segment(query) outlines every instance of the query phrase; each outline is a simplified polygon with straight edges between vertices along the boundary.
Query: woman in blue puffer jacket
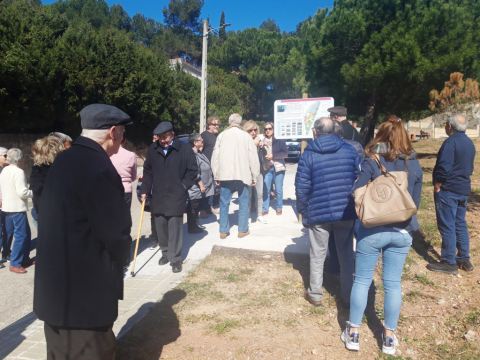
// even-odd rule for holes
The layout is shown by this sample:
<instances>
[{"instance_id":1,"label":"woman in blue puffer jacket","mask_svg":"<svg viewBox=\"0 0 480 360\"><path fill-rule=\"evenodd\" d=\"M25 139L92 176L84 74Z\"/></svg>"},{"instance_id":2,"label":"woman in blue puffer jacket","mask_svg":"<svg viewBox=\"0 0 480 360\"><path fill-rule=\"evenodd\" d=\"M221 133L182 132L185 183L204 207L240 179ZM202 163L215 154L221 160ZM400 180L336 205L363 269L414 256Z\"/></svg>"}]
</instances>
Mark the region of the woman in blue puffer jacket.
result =
<instances>
[{"instance_id":1,"label":"woman in blue puffer jacket","mask_svg":"<svg viewBox=\"0 0 480 360\"><path fill-rule=\"evenodd\" d=\"M359 350L359 330L367 302L368 293L378 258L382 252L383 264L383 269L382 273L385 292L384 309L385 317L382 352L388 354L395 354L398 341L395 335L402 302L401 287L401 278L405 260L412 244L411 230L419 230L418 219L414 216L406 221L372 228L365 228L361 224L357 236L357 244L355 278L350 300L350 317L346 329L341 336L348 350ZM408 190L418 208L421 197L423 174L420 165L401 120L395 116L391 115L379 126L377 135L365 148L367 156L377 154L381 162L388 171L404 171L408 173ZM353 192L381 175L377 162L368 157L363 164L360 176L353 188Z\"/></svg>"}]
</instances>

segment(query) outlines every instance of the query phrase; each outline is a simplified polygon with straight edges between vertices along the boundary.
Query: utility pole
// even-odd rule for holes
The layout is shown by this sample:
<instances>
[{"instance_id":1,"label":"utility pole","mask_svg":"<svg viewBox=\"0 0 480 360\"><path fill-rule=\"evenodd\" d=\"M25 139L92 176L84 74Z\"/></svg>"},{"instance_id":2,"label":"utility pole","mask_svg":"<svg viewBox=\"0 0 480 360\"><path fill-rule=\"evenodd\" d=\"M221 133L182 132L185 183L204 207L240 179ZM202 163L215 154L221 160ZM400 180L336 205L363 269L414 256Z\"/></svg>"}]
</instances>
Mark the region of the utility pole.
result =
<instances>
[{"instance_id":1,"label":"utility pole","mask_svg":"<svg viewBox=\"0 0 480 360\"><path fill-rule=\"evenodd\" d=\"M207 105L206 101L207 65L208 36L209 29L208 28L208 20L205 20L203 26L203 40L202 63L201 88L200 114L200 126L199 133L205 132L206 124L206 110L207 112L206 105Z\"/></svg>"},{"instance_id":2,"label":"utility pole","mask_svg":"<svg viewBox=\"0 0 480 360\"><path fill-rule=\"evenodd\" d=\"M206 19L203 25L203 39L202 62L201 89L200 114L199 134L206 130L207 105L207 101L206 97L207 93L207 62L208 40L208 34L213 31L232 25L227 23L215 29L208 25L208 21Z\"/></svg>"}]
</instances>

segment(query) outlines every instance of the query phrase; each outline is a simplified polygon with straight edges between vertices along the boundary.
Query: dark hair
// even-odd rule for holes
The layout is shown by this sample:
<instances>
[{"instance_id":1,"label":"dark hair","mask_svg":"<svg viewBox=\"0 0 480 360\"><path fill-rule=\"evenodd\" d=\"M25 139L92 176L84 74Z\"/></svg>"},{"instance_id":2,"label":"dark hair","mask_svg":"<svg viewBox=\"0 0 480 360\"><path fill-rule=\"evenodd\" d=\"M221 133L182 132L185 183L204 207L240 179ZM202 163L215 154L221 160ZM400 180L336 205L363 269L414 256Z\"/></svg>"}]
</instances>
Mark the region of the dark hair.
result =
<instances>
[{"instance_id":1,"label":"dark hair","mask_svg":"<svg viewBox=\"0 0 480 360\"><path fill-rule=\"evenodd\" d=\"M314 124L314 127L318 136L326 135L330 135L335 133L335 128L333 120L329 118L325 117L321 117L321 118L316 120Z\"/></svg>"},{"instance_id":2,"label":"dark hair","mask_svg":"<svg viewBox=\"0 0 480 360\"><path fill-rule=\"evenodd\" d=\"M344 136L344 132L343 127L339 121L332 121L334 122L334 126L335 130L334 135L335 135L340 138L343 138Z\"/></svg>"},{"instance_id":3,"label":"dark hair","mask_svg":"<svg viewBox=\"0 0 480 360\"><path fill-rule=\"evenodd\" d=\"M190 134L188 139L189 143L192 148L195 146L195 141L196 141L200 140L201 136L201 135L197 133L194 133Z\"/></svg>"}]
</instances>

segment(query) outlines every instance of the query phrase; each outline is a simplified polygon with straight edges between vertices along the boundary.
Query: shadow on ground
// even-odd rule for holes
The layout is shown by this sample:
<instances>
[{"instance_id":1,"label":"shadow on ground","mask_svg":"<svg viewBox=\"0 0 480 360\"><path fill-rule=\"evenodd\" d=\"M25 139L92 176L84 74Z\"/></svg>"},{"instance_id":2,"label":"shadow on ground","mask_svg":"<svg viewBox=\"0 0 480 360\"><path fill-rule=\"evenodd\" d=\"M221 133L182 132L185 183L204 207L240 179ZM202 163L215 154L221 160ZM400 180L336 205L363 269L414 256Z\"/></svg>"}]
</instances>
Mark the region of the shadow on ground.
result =
<instances>
[{"instance_id":1,"label":"shadow on ground","mask_svg":"<svg viewBox=\"0 0 480 360\"><path fill-rule=\"evenodd\" d=\"M137 360L160 359L164 346L176 341L180 337L181 333L179 321L175 312L173 306L178 303L186 297L185 291L174 289L165 293L162 300L154 305L150 303L145 304L139 309L137 313L130 318L122 329L119 334L127 333L118 340L117 345L116 360L129 360L133 359ZM153 347L150 338L158 339ZM145 315L145 307L151 307ZM137 322L139 314L144 317ZM125 332L131 327L133 331Z\"/></svg>"}]
</instances>

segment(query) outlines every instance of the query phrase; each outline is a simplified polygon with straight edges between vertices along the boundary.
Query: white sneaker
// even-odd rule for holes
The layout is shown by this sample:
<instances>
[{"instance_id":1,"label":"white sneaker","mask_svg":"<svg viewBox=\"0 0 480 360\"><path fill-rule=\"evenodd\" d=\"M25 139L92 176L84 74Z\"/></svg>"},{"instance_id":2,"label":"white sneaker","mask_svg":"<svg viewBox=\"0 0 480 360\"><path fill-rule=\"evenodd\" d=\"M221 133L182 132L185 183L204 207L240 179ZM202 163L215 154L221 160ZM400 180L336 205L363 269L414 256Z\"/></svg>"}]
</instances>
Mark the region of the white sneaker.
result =
<instances>
[{"instance_id":1,"label":"white sneaker","mask_svg":"<svg viewBox=\"0 0 480 360\"><path fill-rule=\"evenodd\" d=\"M257 222L259 222L263 224L267 224L267 222L263 216L258 216L257 218Z\"/></svg>"},{"instance_id":2,"label":"white sneaker","mask_svg":"<svg viewBox=\"0 0 480 360\"><path fill-rule=\"evenodd\" d=\"M384 333L382 333L382 337L383 343L382 348L382 352L386 354L393 355L396 353L396 346L398 346L398 340L395 334L394 333L393 339L389 337L384 338Z\"/></svg>"},{"instance_id":3,"label":"white sneaker","mask_svg":"<svg viewBox=\"0 0 480 360\"><path fill-rule=\"evenodd\" d=\"M350 336L349 331L350 329L349 322L347 322L347 326L345 330L343 331L341 335L341 339L345 344L347 349L350 350L355 351L359 351L360 347L359 346L359 333L352 333Z\"/></svg>"}]
</instances>

